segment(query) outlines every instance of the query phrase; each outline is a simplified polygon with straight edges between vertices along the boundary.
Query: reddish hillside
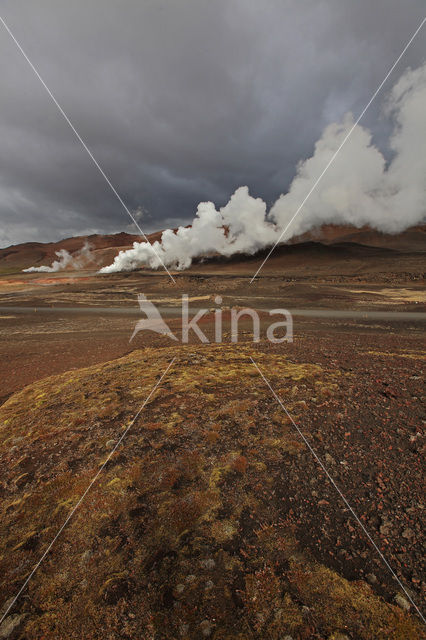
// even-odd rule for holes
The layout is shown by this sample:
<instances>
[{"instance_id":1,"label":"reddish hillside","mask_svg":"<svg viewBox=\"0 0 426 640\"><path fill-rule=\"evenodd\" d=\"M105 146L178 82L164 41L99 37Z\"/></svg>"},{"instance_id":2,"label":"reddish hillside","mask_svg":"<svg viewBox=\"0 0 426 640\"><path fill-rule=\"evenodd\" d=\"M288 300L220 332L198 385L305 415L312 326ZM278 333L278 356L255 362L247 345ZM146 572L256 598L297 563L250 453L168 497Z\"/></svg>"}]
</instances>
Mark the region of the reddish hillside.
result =
<instances>
[{"instance_id":1,"label":"reddish hillside","mask_svg":"<svg viewBox=\"0 0 426 640\"><path fill-rule=\"evenodd\" d=\"M315 241L325 244L345 243L349 242L367 246L394 249L401 251L422 251L426 250L426 225L418 225L410 228L403 232L396 234L385 234L366 226L359 228L359 229L349 225L323 225L321 228L314 229L291 240L291 244L296 244L303 242Z\"/></svg>"},{"instance_id":2,"label":"reddish hillside","mask_svg":"<svg viewBox=\"0 0 426 640\"><path fill-rule=\"evenodd\" d=\"M95 254L99 250L110 248L114 249L113 254L114 256L118 248L128 247L140 237L123 232L110 235L103 235L95 234L88 236L78 236L51 243L30 242L11 246L6 248L0 249L0 271L5 272L15 272L31 266L49 265L57 258L56 252L64 249L73 254L81 249L87 241Z\"/></svg>"},{"instance_id":3,"label":"reddish hillside","mask_svg":"<svg viewBox=\"0 0 426 640\"><path fill-rule=\"evenodd\" d=\"M81 249L87 241L91 248L91 260L84 264L89 268L100 267L111 263L119 250L131 248L133 242L142 240L141 236L133 235L124 232L110 235L100 235L80 236L69 238L53 243L26 243L5 248L0 250L0 273L6 274L19 272L28 267L33 266L50 265L57 257L55 252L64 249L73 255ZM326 225L291 239L290 245L309 245L314 242L323 245L353 244L363 246L394 250L412 253L426 250L426 225L420 225L394 235L381 233L368 227L357 229L351 226ZM148 235L148 239L152 242L161 240L162 230ZM241 254L236 261L240 263L246 261L245 257Z\"/></svg>"}]
</instances>

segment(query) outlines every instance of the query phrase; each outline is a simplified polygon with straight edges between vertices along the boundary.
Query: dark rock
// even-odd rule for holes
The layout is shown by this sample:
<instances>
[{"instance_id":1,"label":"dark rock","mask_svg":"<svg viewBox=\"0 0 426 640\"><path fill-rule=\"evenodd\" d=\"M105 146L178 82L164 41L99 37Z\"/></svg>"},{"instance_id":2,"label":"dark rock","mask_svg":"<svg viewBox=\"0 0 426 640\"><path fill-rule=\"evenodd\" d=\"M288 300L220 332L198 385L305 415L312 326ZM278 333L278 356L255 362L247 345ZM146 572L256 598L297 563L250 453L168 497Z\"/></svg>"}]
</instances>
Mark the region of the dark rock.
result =
<instances>
[{"instance_id":1,"label":"dark rock","mask_svg":"<svg viewBox=\"0 0 426 640\"><path fill-rule=\"evenodd\" d=\"M101 594L104 601L109 605L113 605L117 603L120 599L128 595L130 586L128 580L124 578L120 577L116 577L108 580L103 586L101 590Z\"/></svg>"}]
</instances>

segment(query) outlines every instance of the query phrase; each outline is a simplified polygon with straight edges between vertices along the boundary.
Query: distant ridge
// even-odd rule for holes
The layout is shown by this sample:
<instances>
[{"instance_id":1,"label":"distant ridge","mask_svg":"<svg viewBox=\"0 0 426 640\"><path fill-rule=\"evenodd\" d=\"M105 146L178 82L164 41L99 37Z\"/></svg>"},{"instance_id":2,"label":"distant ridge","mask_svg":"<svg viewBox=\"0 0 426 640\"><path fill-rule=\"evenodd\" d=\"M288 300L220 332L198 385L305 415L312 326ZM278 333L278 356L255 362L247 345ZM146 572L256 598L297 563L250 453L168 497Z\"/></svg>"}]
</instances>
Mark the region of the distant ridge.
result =
<instances>
[{"instance_id":1,"label":"distant ridge","mask_svg":"<svg viewBox=\"0 0 426 640\"><path fill-rule=\"evenodd\" d=\"M87 236L77 236L50 243L30 242L14 245L0 250L0 272L4 274L19 272L28 267L33 266L50 265L56 258L56 252L63 249L72 254L79 251L87 241L92 249L92 262L88 264L88 268L100 267L111 263L119 250L129 249L135 241L144 241L141 236L122 232L108 235L95 234ZM294 238L290 241L289 245L309 245L313 243L330 246L342 245L355 245L400 251L409 253L426 252L426 224L412 227L401 233L395 234L384 234L367 227L357 228L350 226L325 225ZM162 230L147 235L150 242L154 242L161 239ZM244 262L244 255L236 256L230 262ZM226 258L221 258L219 262L226 262Z\"/></svg>"}]
</instances>

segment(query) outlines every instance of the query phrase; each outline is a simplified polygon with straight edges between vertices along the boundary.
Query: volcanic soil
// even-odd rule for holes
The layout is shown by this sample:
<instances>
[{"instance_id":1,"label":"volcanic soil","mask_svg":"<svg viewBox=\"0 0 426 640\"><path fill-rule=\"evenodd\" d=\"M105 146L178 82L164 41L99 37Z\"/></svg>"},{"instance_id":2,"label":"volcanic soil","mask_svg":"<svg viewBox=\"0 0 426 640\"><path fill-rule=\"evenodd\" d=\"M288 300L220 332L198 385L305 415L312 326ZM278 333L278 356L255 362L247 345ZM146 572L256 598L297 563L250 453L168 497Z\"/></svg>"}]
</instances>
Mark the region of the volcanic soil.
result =
<instances>
[{"instance_id":1,"label":"volcanic soil","mask_svg":"<svg viewBox=\"0 0 426 640\"><path fill-rule=\"evenodd\" d=\"M424 521L424 295L417 256L409 267L351 273L343 267L322 276L267 273L251 285L245 272L233 276L219 263L195 265L189 273L175 274L176 286L161 274L139 273L98 276L94 272L5 275L0 286L0 435L1 493L0 604L4 613L75 506L80 504L0 627L0 636L24 640L79 638L162 638L267 639L424 638L419 612L426 589L421 540ZM223 308L252 306L261 310L262 340L253 344L249 320L242 322L238 344L230 343L229 311L224 310L224 342L182 345L145 331L128 343L139 314L136 293L144 293L162 308L172 330L180 336L180 294L189 294L192 308L211 308L199 325L213 341L215 297L221 295ZM270 344L265 339L269 308L294 308L294 343ZM251 361L252 357L281 401L282 407ZM332 312L326 319L317 313L327 309ZM100 471L81 504L80 498Z\"/></svg>"}]
</instances>

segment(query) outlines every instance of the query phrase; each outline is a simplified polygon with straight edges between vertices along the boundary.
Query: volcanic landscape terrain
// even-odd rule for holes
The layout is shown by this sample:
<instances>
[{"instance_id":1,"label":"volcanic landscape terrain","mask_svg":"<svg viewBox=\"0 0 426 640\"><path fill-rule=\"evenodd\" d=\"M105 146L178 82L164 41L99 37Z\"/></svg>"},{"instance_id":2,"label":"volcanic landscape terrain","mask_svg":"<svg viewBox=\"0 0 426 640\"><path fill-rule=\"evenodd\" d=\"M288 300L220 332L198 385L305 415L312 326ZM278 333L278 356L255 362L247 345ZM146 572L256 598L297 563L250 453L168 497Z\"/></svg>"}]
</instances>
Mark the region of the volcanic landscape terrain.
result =
<instances>
[{"instance_id":1,"label":"volcanic landscape terrain","mask_svg":"<svg viewBox=\"0 0 426 640\"><path fill-rule=\"evenodd\" d=\"M106 240L91 238L93 262L80 269L46 273L22 273L22 269L37 264L49 265L60 246L17 247L0 251L0 490L1 494L0 605L7 616L0 627L0 638L28 639L105 638L246 640L251 639L423 639L421 614L426 587L423 559L425 390L424 385L426 298L424 286L425 230L418 228L398 237L377 237L368 230L323 233L277 249L252 284L251 278L267 254L200 261L186 271L173 273L175 285L164 272L96 273L118 250L136 239L124 234ZM129 343L136 322L143 317L136 302L139 292L158 305L175 336L181 335L181 294L189 295L191 312L207 309L199 325L211 342L202 345L193 333L189 345L143 330ZM294 341L272 344L265 338L269 309L286 308L293 312ZM230 341L230 308L257 308L261 319L261 341L253 343L251 319L241 320L238 344ZM214 343L217 295L223 310L223 343ZM67 250L78 251L84 241L72 239ZM72 516L53 546L49 546L71 512ZM48 553L33 576L31 572L47 549ZM16 602L13 598L32 575Z\"/></svg>"}]
</instances>

